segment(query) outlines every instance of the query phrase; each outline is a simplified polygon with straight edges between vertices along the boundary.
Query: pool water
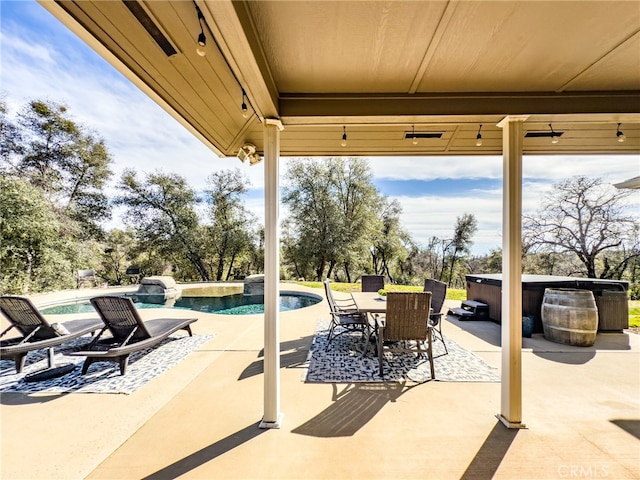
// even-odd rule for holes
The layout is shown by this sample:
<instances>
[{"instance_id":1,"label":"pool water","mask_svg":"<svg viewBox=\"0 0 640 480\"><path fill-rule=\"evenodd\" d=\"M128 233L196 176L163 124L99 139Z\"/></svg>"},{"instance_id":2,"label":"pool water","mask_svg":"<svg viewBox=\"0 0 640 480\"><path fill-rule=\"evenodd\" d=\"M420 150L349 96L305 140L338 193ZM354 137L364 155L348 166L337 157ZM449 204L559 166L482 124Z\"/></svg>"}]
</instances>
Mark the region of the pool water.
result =
<instances>
[{"instance_id":1,"label":"pool water","mask_svg":"<svg viewBox=\"0 0 640 480\"><path fill-rule=\"evenodd\" d=\"M236 294L219 297L184 297L177 300L171 308L185 309L209 313L233 315L264 314L264 297L259 295L246 296L242 294ZM298 309L313 305L321 301L321 297L316 295L289 293L280 293L280 311L286 311ZM93 306L87 301L75 303L58 305L40 309L43 314L69 314L94 312ZM136 295L128 295L133 298L135 306L140 309L159 308L167 308L164 304L148 303L140 302Z\"/></svg>"}]
</instances>

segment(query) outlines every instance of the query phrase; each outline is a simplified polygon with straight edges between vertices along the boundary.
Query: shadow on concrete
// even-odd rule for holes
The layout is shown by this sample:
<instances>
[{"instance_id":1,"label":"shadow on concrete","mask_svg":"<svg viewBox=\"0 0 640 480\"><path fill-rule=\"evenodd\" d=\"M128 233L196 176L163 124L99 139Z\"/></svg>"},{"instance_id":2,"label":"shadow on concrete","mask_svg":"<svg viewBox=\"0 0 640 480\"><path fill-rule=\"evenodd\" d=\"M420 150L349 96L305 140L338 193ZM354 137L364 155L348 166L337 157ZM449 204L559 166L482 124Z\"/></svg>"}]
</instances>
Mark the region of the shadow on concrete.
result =
<instances>
[{"instance_id":1,"label":"shadow on concrete","mask_svg":"<svg viewBox=\"0 0 640 480\"><path fill-rule=\"evenodd\" d=\"M298 339L286 341L280 343L280 352L286 352L290 350L299 350L304 349L308 350L314 335L309 335L307 336L298 338ZM261 349L258 354L258 357L264 357L264 349Z\"/></svg>"},{"instance_id":2,"label":"shadow on concrete","mask_svg":"<svg viewBox=\"0 0 640 480\"><path fill-rule=\"evenodd\" d=\"M532 339L527 339L525 346L531 349L535 355L547 360L561 363L578 365L587 363L595 357L597 352L616 351L631 351L629 334L625 332L619 333L605 333L599 332L596 337L595 343L591 346L585 347L572 346L548 341L541 335L534 335Z\"/></svg>"},{"instance_id":3,"label":"shadow on concrete","mask_svg":"<svg viewBox=\"0 0 640 480\"><path fill-rule=\"evenodd\" d=\"M496 472L519 431L518 429L509 429L498 421L489 434L462 476L460 480L489 480L493 478Z\"/></svg>"},{"instance_id":4,"label":"shadow on concrete","mask_svg":"<svg viewBox=\"0 0 640 480\"><path fill-rule=\"evenodd\" d=\"M594 358L596 354L594 351L586 352L542 352L533 350L533 353L537 356L543 359L559 363L578 365L587 363Z\"/></svg>"},{"instance_id":5,"label":"shadow on concrete","mask_svg":"<svg viewBox=\"0 0 640 480\"><path fill-rule=\"evenodd\" d=\"M572 346L549 341L540 333L528 338L523 338L523 348L530 349L535 354L552 361L574 364L583 364L592 359L598 351L626 351L631 350L629 332L598 332L594 345L587 347ZM501 325L493 321L479 320L471 320L461 321L456 315L447 315L446 322L453 324L462 330L484 341L489 344L497 347L501 347ZM446 333L446 324L444 328Z\"/></svg>"},{"instance_id":6,"label":"shadow on concrete","mask_svg":"<svg viewBox=\"0 0 640 480\"><path fill-rule=\"evenodd\" d=\"M280 345L281 352L286 352L280 354L280 364L281 368L293 368L302 367L306 362L309 350L310 343L313 336L308 336L296 340L283 342ZM241 380L264 373L264 363L262 359L265 350L262 350L257 354L260 359L253 362L242 371L238 379Z\"/></svg>"},{"instance_id":7,"label":"shadow on concrete","mask_svg":"<svg viewBox=\"0 0 640 480\"><path fill-rule=\"evenodd\" d=\"M224 454L248 441L253 439L267 431L266 429L260 429L257 424L252 424L237 432L169 465L143 478L146 480L156 480L175 479Z\"/></svg>"},{"instance_id":8,"label":"shadow on concrete","mask_svg":"<svg viewBox=\"0 0 640 480\"><path fill-rule=\"evenodd\" d=\"M499 347L501 346L501 340L500 325L491 321L483 320L469 320L461 321L456 315L446 315L445 321L458 327L466 332L471 334L491 345ZM443 332L446 336L446 322L443 328Z\"/></svg>"},{"instance_id":9,"label":"shadow on concrete","mask_svg":"<svg viewBox=\"0 0 640 480\"><path fill-rule=\"evenodd\" d=\"M612 419L611 422L624 430L638 439L640 439L640 420L626 419Z\"/></svg>"},{"instance_id":10,"label":"shadow on concrete","mask_svg":"<svg viewBox=\"0 0 640 480\"><path fill-rule=\"evenodd\" d=\"M2 392L0 395L0 404L8 406L13 406L33 404L42 404L50 401L59 399L68 394L69 393L41 394L10 392Z\"/></svg>"},{"instance_id":11,"label":"shadow on concrete","mask_svg":"<svg viewBox=\"0 0 640 480\"><path fill-rule=\"evenodd\" d=\"M404 393L414 386L407 387L402 383L368 383L348 384L339 392L337 384L333 383L333 393L332 398L333 402L330 406L308 421L291 431L293 433L324 438L352 436L375 416L388 402L394 402Z\"/></svg>"}]
</instances>

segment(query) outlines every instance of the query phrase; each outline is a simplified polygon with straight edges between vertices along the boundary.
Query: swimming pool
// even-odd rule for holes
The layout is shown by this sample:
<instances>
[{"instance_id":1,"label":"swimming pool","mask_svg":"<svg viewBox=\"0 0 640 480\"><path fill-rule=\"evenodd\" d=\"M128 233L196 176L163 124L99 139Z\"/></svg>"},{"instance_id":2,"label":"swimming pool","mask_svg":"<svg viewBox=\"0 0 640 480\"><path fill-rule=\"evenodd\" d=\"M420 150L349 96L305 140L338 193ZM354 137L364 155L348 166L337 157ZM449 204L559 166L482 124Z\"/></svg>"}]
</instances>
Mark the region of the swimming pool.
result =
<instances>
[{"instance_id":1,"label":"swimming pool","mask_svg":"<svg viewBox=\"0 0 640 480\"><path fill-rule=\"evenodd\" d=\"M134 294L128 294L132 298L136 307L141 309L158 308L172 308L185 309L209 313L232 315L264 314L264 297L260 295L251 295L237 294L218 297L183 297L177 300L173 306L169 307L163 304L147 303L140 301L140 297ZM293 292L280 292L280 311L288 311L307 307L318 303L323 299L318 295ZM68 303L41 308L41 312L48 315L57 314L69 314L95 312L88 299L72 303Z\"/></svg>"}]
</instances>

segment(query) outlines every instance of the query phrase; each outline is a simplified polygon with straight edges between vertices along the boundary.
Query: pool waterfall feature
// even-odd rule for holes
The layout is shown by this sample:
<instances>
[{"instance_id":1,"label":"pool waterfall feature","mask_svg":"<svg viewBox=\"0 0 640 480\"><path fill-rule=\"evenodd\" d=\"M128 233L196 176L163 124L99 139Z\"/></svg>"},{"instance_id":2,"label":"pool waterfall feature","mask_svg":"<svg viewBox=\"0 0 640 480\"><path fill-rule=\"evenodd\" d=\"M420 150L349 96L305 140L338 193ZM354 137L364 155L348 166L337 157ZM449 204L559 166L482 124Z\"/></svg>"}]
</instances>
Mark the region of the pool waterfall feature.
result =
<instances>
[{"instance_id":1,"label":"pool waterfall feature","mask_svg":"<svg viewBox=\"0 0 640 480\"><path fill-rule=\"evenodd\" d=\"M257 295L264 296L264 274L259 274L257 275L252 275L248 276L244 279L243 286L243 294L246 296Z\"/></svg>"},{"instance_id":2,"label":"pool waterfall feature","mask_svg":"<svg viewBox=\"0 0 640 480\"><path fill-rule=\"evenodd\" d=\"M173 278L169 276L152 276L150 277L144 277L141 281L138 290L131 296L141 303L162 304L167 307L173 307L176 301L183 297L183 288L177 284ZM244 296L264 296L264 275L260 274L247 276L243 281L241 290ZM190 297L195 295L188 294L184 297ZM214 296L226 296L226 294Z\"/></svg>"},{"instance_id":3,"label":"pool waterfall feature","mask_svg":"<svg viewBox=\"0 0 640 480\"><path fill-rule=\"evenodd\" d=\"M177 284L173 278L169 276L152 276L150 277L144 277L141 281L137 292L132 296L135 302L163 305L167 307L173 307L176 301L182 297L182 289Z\"/></svg>"}]
</instances>

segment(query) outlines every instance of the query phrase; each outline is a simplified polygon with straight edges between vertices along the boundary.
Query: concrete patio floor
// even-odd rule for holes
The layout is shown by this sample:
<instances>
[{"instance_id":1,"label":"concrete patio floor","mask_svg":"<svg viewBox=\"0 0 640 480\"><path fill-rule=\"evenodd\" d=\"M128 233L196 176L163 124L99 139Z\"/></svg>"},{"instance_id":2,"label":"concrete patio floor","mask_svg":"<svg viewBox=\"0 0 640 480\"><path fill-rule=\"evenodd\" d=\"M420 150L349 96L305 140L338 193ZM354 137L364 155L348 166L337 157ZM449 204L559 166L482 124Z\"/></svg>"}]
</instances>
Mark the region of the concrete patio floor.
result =
<instances>
[{"instance_id":1,"label":"concrete patio floor","mask_svg":"<svg viewBox=\"0 0 640 480\"><path fill-rule=\"evenodd\" d=\"M424 383L307 384L300 380L317 319L328 315L325 301L315 306L281 314L281 407L284 417L281 430L258 430L263 408L263 381L262 368L263 324L261 315L229 316L198 313L193 333L213 333L216 337L168 371L130 395L90 394L1 394L1 479L167 479L172 478L209 479L469 479L640 478L640 336L632 333L599 334L594 347L573 347L547 342L539 333L524 341L522 356L523 384L523 421L528 428L509 431L494 417L500 410L500 383L455 383L432 381ZM445 335L500 369L500 327L490 322L461 322L450 315L442 328ZM321 291L286 284L281 290L304 289L322 295ZM171 310L172 315L193 316L194 312ZM159 313L143 311L145 316Z\"/></svg>"}]
</instances>

